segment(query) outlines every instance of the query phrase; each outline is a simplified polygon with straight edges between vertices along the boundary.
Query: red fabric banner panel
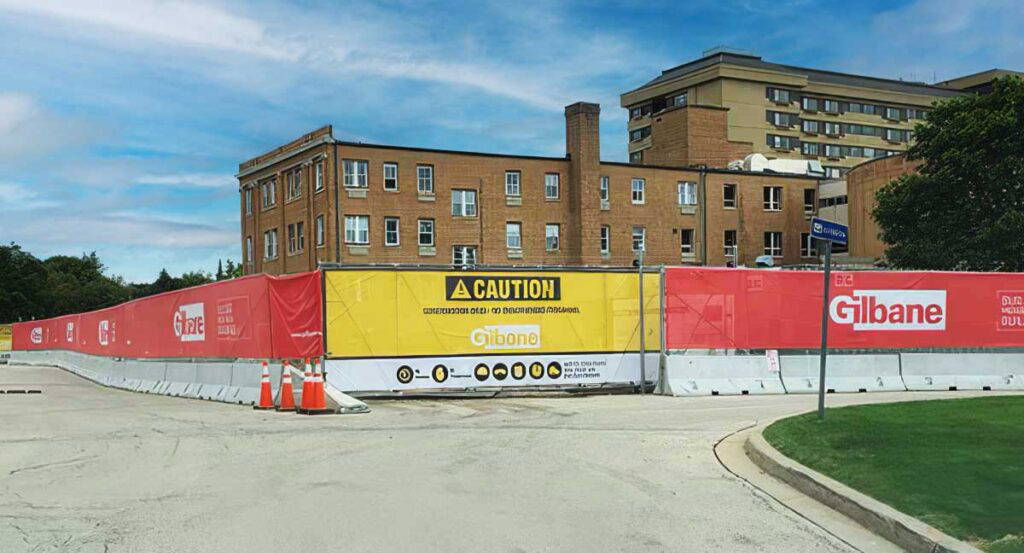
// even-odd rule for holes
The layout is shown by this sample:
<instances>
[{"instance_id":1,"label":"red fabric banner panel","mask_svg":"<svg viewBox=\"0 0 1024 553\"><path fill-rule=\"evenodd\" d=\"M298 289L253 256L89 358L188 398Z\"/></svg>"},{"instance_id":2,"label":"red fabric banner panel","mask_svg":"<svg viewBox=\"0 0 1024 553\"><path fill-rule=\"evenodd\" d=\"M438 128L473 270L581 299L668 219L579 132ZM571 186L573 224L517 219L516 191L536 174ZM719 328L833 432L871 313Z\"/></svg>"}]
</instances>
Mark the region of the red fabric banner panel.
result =
<instances>
[{"instance_id":1,"label":"red fabric banner panel","mask_svg":"<svg viewBox=\"0 0 1024 553\"><path fill-rule=\"evenodd\" d=\"M62 349L103 356L137 358L268 358L318 356L322 351L320 272L280 277L253 275L143 298L102 310L13 325L13 350Z\"/></svg>"},{"instance_id":2,"label":"red fabric banner panel","mask_svg":"<svg viewBox=\"0 0 1024 553\"><path fill-rule=\"evenodd\" d=\"M861 349L1024 347L1024 273L984 273L841 271L832 273L829 308L829 348ZM666 348L673 349L815 349L819 348L823 283L822 272L742 269L706 269L670 268L665 275Z\"/></svg>"}]
</instances>

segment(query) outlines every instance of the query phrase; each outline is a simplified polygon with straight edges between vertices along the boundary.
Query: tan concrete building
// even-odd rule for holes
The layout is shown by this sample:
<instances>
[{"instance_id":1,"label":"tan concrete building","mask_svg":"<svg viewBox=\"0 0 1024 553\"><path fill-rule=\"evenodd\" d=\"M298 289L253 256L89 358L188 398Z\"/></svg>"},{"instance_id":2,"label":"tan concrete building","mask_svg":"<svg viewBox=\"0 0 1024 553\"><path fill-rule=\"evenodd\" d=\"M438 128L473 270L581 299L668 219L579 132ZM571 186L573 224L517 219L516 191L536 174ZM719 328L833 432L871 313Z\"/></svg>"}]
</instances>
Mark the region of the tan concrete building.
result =
<instances>
[{"instance_id":1,"label":"tan concrete building","mask_svg":"<svg viewBox=\"0 0 1024 553\"><path fill-rule=\"evenodd\" d=\"M934 101L977 89L1006 71L996 70L935 85L857 75L771 63L755 55L723 50L709 51L704 57L667 70L644 85L621 95L621 106L627 108L630 162L654 164L684 165L705 164L721 168L730 160L742 158L743 147L771 158L819 160L829 178L841 178L850 168L866 160L904 152L912 136L913 124L923 118ZM695 147L694 135L700 135L702 122L712 117L724 118L727 131L724 140Z\"/></svg>"},{"instance_id":2,"label":"tan concrete building","mask_svg":"<svg viewBox=\"0 0 1024 553\"><path fill-rule=\"evenodd\" d=\"M886 246L879 237L880 228L871 216L876 204L875 195L879 189L900 176L916 172L922 162L907 160L904 154L883 159L867 161L856 166L847 174L846 185L848 198L849 228L849 256L856 258L878 260L884 258Z\"/></svg>"},{"instance_id":3,"label":"tan concrete building","mask_svg":"<svg viewBox=\"0 0 1024 553\"><path fill-rule=\"evenodd\" d=\"M812 177L600 161L598 105L578 102L565 109L566 153L564 157L521 156L353 143L334 139L329 125L239 165L241 240L245 272L290 273L314 269L318 262L358 264L367 263L610 266L630 266L641 247L649 264L753 265L755 256L772 255L778 264L806 263L817 259L807 240L808 220L815 210L817 181ZM732 147L724 137L723 109L701 111L721 123L718 138L704 132L717 146L695 146L711 153Z\"/></svg>"}]
</instances>

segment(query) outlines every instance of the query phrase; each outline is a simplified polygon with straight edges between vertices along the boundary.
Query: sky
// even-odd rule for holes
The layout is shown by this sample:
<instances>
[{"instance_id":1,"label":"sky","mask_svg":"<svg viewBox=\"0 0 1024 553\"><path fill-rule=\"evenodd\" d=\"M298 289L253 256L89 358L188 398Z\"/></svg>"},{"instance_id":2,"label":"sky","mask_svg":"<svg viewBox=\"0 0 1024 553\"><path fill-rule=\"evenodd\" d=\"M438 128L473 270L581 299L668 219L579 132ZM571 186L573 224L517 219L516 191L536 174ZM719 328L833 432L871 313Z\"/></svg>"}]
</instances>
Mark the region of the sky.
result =
<instances>
[{"instance_id":1,"label":"sky","mask_svg":"<svg viewBox=\"0 0 1024 553\"><path fill-rule=\"evenodd\" d=\"M602 159L626 160L626 113L617 96L719 44L752 51L767 61L884 77L933 82L997 67L1024 71L1024 4L1021 0L795 1L714 0L524 1L434 2L429 0L252 2L225 0L0 0L0 243L15 242L38 257L96 251L111 273L137 282L154 280L158 272L215 271L218 259L240 259L239 202L235 175L239 163L329 122L338 139L421 147L551 156L565 155L563 106L581 100L601 103Z\"/></svg>"}]
</instances>

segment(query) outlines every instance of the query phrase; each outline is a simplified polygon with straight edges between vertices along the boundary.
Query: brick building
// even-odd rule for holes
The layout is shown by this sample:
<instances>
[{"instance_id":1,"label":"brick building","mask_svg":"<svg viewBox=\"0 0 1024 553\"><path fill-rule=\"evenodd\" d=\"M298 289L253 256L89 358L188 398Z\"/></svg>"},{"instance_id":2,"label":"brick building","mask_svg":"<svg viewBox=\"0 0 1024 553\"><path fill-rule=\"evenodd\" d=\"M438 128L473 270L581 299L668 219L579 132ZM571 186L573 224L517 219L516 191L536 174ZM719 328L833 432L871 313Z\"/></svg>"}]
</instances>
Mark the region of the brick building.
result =
<instances>
[{"instance_id":1,"label":"brick building","mask_svg":"<svg viewBox=\"0 0 1024 553\"><path fill-rule=\"evenodd\" d=\"M353 143L334 139L329 125L239 165L241 236L245 271L281 274L315 269L318 262L369 263L630 266L639 248L644 247L646 264L754 264L754 257L774 254L777 263L794 264L815 259L806 239L808 220L816 207L816 179L800 176L600 161L599 105L579 102L565 108L566 157L518 156ZM679 147L712 152L721 159L734 158L743 148L725 140L724 111L708 109L703 134L681 137Z\"/></svg>"}]
</instances>

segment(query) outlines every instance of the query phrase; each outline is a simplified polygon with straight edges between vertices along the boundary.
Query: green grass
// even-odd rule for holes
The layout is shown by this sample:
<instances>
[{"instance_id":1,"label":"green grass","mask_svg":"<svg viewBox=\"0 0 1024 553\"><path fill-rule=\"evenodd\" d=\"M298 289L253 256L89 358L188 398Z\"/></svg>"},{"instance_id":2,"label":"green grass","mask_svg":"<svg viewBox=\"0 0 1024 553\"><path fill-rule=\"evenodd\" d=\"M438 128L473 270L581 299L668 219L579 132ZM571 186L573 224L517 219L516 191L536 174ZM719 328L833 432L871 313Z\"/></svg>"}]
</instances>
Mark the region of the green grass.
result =
<instances>
[{"instance_id":1,"label":"green grass","mask_svg":"<svg viewBox=\"0 0 1024 553\"><path fill-rule=\"evenodd\" d=\"M819 423L815 412L781 420L766 428L765 438L784 455L963 540L967 540L992 553L1024 553L1024 396L995 397L913 402L827 409L825 422Z\"/></svg>"}]
</instances>

